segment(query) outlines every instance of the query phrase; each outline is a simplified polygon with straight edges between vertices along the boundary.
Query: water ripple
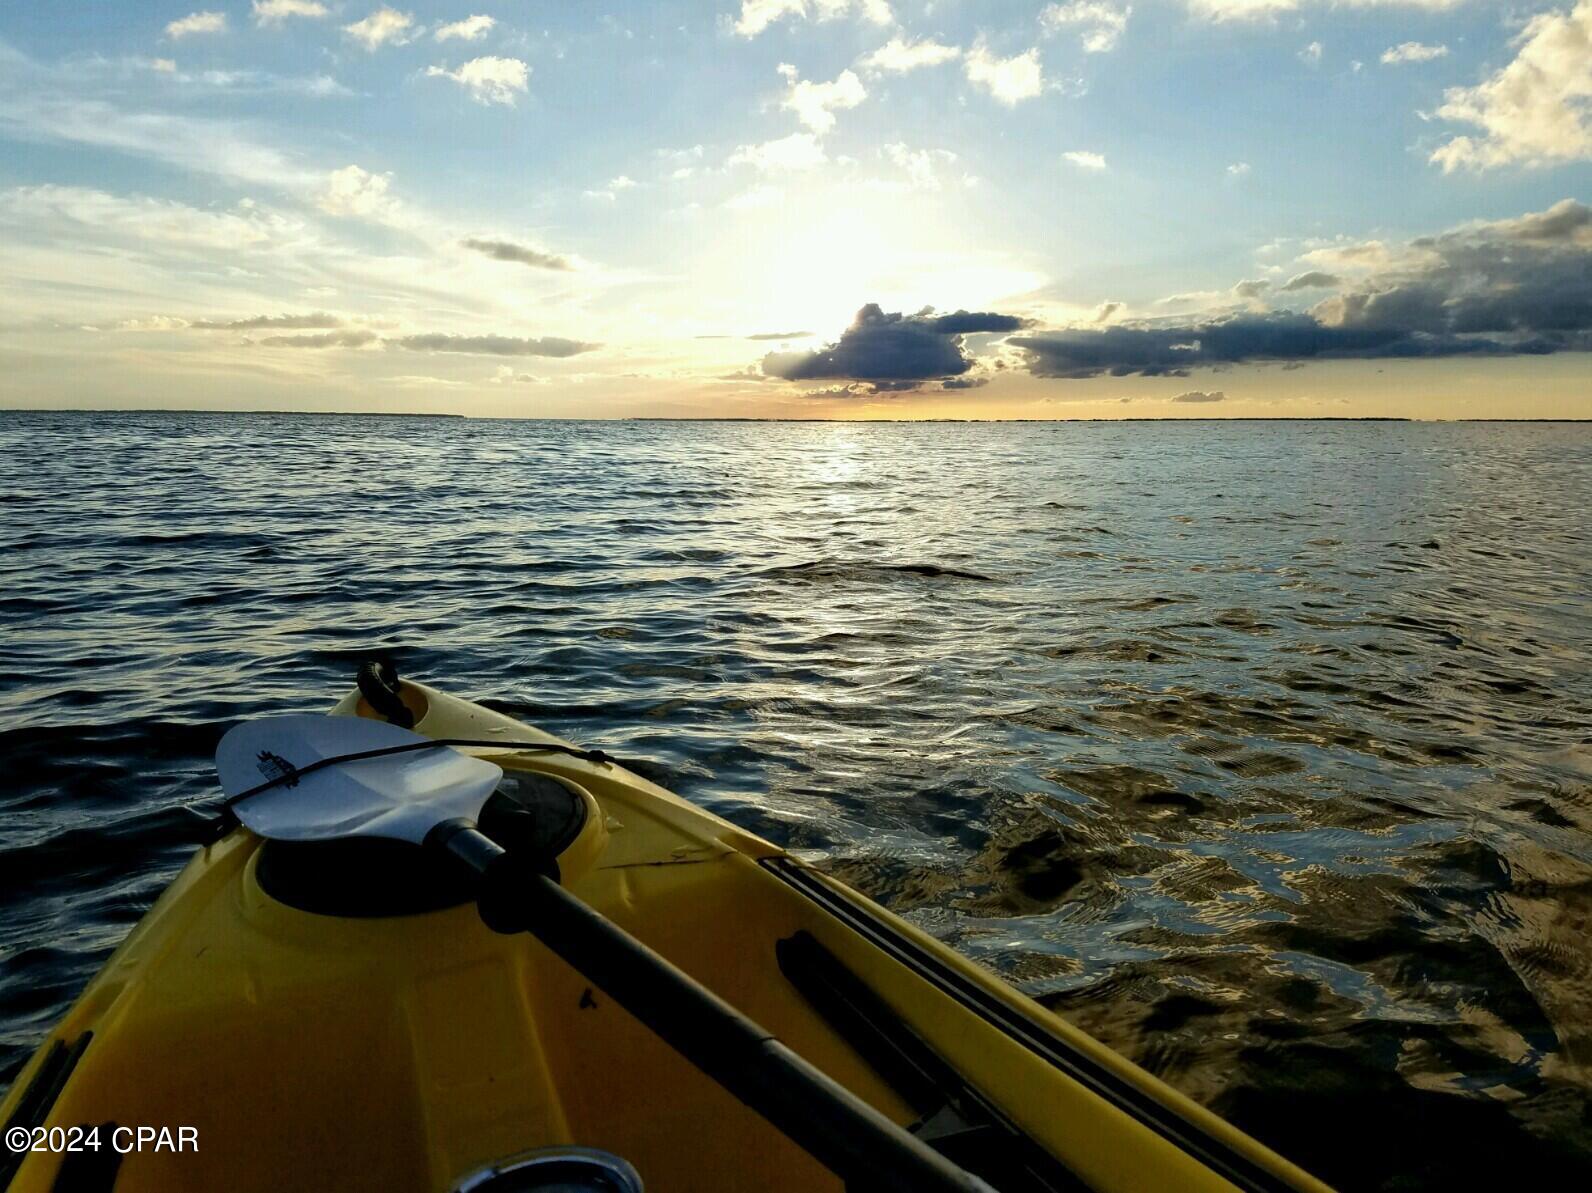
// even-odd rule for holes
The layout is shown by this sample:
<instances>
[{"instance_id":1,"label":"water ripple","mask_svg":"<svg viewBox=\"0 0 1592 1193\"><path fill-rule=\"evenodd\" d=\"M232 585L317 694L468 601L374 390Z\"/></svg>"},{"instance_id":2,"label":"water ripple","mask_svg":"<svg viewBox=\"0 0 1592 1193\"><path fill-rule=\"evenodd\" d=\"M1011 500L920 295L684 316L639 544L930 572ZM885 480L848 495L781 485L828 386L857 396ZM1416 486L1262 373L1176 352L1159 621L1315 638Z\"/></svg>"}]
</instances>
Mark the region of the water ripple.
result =
<instances>
[{"instance_id":1,"label":"water ripple","mask_svg":"<svg viewBox=\"0 0 1592 1193\"><path fill-rule=\"evenodd\" d=\"M214 793L209 753L242 717L325 707L371 650L390 652L404 670L575 738L650 759L646 773L700 803L817 860L1345 1188L1454 1189L1537 1167L1583 1184L1592 1176L1592 622L1591 431L1566 426L1277 424L943 426L533 423L371 417L9 414L0 427L0 991L1 1084L185 859Z\"/></svg>"}]
</instances>

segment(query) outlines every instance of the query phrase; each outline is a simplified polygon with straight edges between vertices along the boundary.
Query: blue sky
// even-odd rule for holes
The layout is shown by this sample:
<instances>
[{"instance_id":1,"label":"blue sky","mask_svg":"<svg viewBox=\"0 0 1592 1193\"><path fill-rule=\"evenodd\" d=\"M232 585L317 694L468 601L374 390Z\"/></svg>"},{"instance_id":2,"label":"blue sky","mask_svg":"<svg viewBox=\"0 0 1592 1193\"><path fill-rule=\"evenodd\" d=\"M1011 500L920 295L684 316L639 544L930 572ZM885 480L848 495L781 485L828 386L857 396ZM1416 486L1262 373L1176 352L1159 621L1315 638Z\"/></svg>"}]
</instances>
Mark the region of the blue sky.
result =
<instances>
[{"instance_id":1,"label":"blue sky","mask_svg":"<svg viewBox=\"0 0 1592 1193\"><path fill-rule=\"evenodd\" d=\"M1224 414L1592 415L1592 0L1503 4L1474 0L983 0L762 0L604 5L509 2L425 5L256 0L251 3L8 6L0 16L0 391L4 405L291 407L599 416L651 414L1059 417Z\"/></svg>"}]
</instances>

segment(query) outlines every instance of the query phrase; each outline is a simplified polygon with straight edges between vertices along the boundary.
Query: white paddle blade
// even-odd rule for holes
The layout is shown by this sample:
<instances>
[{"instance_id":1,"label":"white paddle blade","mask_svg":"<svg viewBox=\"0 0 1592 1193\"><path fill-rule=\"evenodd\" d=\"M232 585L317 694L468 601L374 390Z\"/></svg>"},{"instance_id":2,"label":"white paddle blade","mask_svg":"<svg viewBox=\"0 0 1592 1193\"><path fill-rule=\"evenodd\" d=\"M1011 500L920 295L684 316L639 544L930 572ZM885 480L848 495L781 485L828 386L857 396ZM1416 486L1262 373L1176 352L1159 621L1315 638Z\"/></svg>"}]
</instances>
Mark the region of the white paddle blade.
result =
<instances>
[{"instance_id":1,"label":"white paddle blade","mask_svg":"<svg viewBox=\"0 0 1592 1193\"><path fill-rule=\"evenodd\" d=\"M339 763L286 781L239 801L232 809L238 820L258 835L279 840L318 841L356 837L381 837L420 844L433 825L458 816L474 820L503 776L499 766L442 746L356 761ZM231 797L291 770L299 771L320 759L426 741L425 737L390 724L360 717L303 715L261 719L237 725L222 738L215 755L223 790Z\"/></svg>"}]
</instances>

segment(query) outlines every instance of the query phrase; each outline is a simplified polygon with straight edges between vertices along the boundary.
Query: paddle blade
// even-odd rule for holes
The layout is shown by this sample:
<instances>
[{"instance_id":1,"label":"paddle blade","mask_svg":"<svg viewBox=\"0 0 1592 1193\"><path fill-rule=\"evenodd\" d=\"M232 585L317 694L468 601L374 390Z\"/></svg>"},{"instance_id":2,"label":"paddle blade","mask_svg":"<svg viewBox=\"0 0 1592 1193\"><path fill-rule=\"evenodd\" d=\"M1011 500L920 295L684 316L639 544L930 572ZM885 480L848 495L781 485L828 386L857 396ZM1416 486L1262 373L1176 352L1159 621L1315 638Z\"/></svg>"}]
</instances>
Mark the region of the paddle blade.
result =
<instances>
[{"instance_id":1,"label":"paddle blade","mask_svg":"<svg viewBox=\"0 0 1592 1193\"><path fill-rule=\"evenodd\" d=\"M379 837L420 843L433 825L458 816L474 820L503 775L499 766L443 746L336 764L299 776L241 800L232 808L239 821L260 836L281 840L318 841L356 837ZM230 797L290 771L299 771L322 759L426 741L422 736L387 723L359 717L304 715L261 719L236 725L219 743L216 759L222 787Z\"/></svg>"}]
</instances>

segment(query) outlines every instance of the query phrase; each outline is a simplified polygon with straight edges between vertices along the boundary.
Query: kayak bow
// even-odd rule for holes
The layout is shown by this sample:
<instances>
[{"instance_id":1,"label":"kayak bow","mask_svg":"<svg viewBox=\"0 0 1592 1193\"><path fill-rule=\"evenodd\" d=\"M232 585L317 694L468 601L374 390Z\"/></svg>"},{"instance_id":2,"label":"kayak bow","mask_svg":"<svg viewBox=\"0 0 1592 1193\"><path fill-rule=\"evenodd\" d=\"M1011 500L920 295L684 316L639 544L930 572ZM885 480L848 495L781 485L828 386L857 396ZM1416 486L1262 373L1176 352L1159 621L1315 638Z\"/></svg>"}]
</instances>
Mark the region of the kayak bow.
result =
<instances>
[{"instance_id":1,"label":"kayak bow","mask_svg":"<svg viewBox=\"0 0 1592 1193\"><path fill-rule=\"evenodd\" d=\"M440 850L369 836L266 840L242 825L201 849L101 971L19 1076L0 1110L0 1122L44 1138L40 1151L0 1152L0 1187L16 1190L382 1190L386 1193L553 1188L608 1190L841 1190L818 1139L768 1109L787 1087L771 1076L770 1095L716 1079L671 1033L673 987L644 967L615 978L554 937L493 932L474 906L479 882ZM921 931L792 856L605 759L475 704L406 680L382 710L353 693L332 711L387 722L401 706L424 737L510 743L468 750L504 771L503 783L479 811L481 830L507 850L553 859L552 898L583 940L610 927L733 1015L775 1037L799 1070L890 1132L1003 1193L1067 1190L1327 1191L1324 1185ZM109 1135L119 1127L190 1128L196 1149L112 1148ZM101 1147L63 1155L49 1147L51 1128L100 1128ZM444 783L436 762L411 769L417 785ZM452 789L480 782L463 759Z\"/></svg>"}]
</instances>

